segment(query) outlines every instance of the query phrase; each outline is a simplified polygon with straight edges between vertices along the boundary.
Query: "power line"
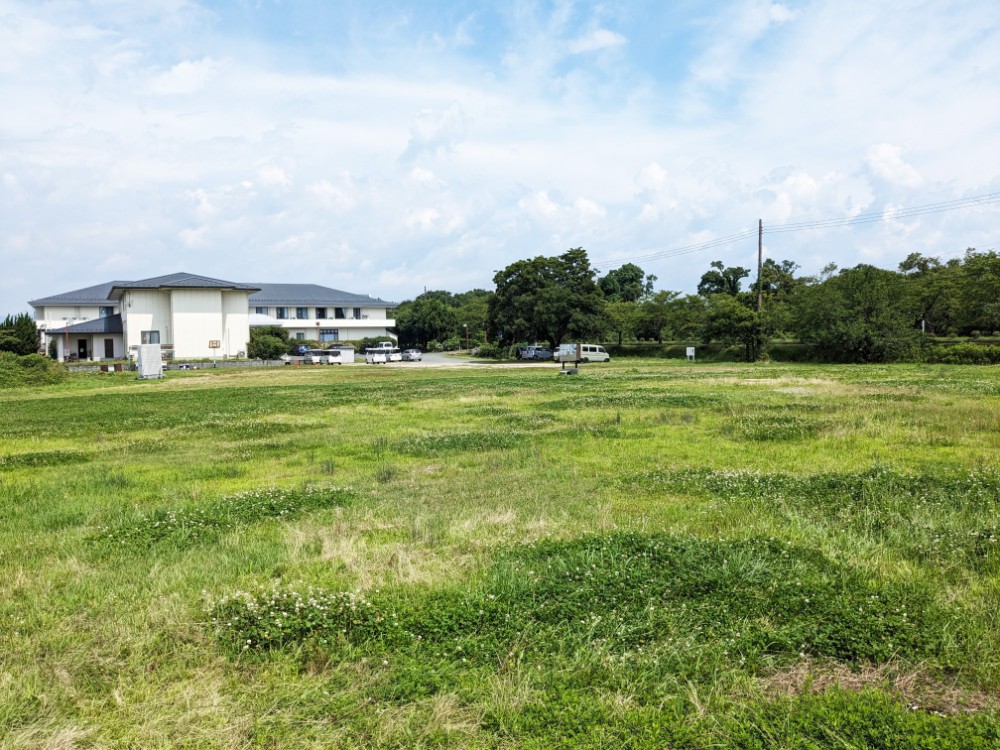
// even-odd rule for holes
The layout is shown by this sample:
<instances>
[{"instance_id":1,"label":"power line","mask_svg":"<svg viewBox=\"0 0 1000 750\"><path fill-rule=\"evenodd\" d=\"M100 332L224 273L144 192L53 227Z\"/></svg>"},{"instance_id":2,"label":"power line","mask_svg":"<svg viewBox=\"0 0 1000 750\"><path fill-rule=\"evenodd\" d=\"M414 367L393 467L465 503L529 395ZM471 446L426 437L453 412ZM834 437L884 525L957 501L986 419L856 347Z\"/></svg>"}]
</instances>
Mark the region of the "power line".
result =
<instances>
[{"instance_id":1,"label":"power line","mask_svg":"<svg viewBox=\"0 0 1000 750\"><path fill-rule=\"evenodd\" d=\"M772 234L832 228L865 224L894 219L900 219L978 206L984 206L1000 202L1000 191L983 195L945 201L906 208L885 210L881 212L845 217L790 223L775 227L764 227L764 234ZM608 259L593 262L596 267L618 264L655 261L695 253L748 239L758 234L758 229L752 229L703 242L626 258Z\"/></svg>"}]
</instances>

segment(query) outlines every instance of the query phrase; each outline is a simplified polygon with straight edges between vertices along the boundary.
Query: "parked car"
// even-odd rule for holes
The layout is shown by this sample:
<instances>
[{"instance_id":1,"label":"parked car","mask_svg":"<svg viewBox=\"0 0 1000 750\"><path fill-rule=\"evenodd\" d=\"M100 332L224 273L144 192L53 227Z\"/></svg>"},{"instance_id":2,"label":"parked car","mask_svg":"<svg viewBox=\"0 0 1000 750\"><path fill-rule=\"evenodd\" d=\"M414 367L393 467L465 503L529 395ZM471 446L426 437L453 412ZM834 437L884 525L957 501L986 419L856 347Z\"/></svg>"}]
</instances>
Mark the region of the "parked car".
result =
<instances>
[{"instance_id":1,"label":"parked car","mask_svg":"<svg viewBox=\"0 0 1000 750\"><path fill-rule=\"evenodd\" d=\"M305 344L298 344L293 348L292 353L295 356L302 356L306 355L309 351L309 346Z\"/></svg>"},{"instance_id":2,"label":"parked car","mask_svg":"<svg viewBox=\"0 0 1000 750\"><path fill-rule=\"evenodd\" d=\"M517 358L525 360L550 360L552 357L552 352L547 347L535 345L530 346L520 347L517 351Z\"/></svg>"},{"instance_id":3,"label":"parked car","mask_svg":"<svg viewBox=\"0 0 1000 750\"><path fill-rule=\"evenodd\" d=\"M610 362L610 356L602 346L593 344L577 344L572 343L560 345L553 355L553 359L558 362L568 362L573 361L586 362Z\"/></svg>"},{"instance_id":4,"label":"parked car","mask_svg":"<svg viewBox=\"0 0 1000 750\"><path fill-rule=\"evenodd\" d=\"M402 352L403 361L422 361L422 352L418 349L407 349Z\"/></svg>"}]
</instances>

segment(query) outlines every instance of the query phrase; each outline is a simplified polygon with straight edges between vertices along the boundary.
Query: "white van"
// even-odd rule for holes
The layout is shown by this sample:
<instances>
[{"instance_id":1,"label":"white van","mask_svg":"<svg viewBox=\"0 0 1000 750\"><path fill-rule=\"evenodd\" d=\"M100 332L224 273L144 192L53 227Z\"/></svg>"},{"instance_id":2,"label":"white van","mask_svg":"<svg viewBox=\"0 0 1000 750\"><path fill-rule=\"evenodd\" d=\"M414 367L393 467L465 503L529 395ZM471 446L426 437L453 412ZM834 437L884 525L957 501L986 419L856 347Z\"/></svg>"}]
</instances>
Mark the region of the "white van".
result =
<instances>
[{"instance_id":1,"label":"white van","mask_svg":"<svg viewBox=\"0 0 1000 750\"><path fill-rule=\"evenodd\" d=\"M328 349L323 352L323 364L342 364L346 362L350 363L354 363L354 348L345 347L343 348Z\"/></svg>"},{"instance_id":2,"label":"white van","mask_svg":"<svg viewBox=\"0 0 1000 750\"><path fill-rule=\"evenodd\" d=\"M387 350L383 349L370 348L365 351L365 360L367 364L385 364L387 361Z\"/></svg>"},{"instance_id":3,"label":"white van","mask_svg":"<svg viewBox=\"0 0 1000 750\"><path fill-rule=\"evenodd\" d=\"M610 362L610 355L602 346L593 344L561 344L552 357L557 361L562 362L567 362L579 360L581 362Z\"/></svg>"}]
</instances>

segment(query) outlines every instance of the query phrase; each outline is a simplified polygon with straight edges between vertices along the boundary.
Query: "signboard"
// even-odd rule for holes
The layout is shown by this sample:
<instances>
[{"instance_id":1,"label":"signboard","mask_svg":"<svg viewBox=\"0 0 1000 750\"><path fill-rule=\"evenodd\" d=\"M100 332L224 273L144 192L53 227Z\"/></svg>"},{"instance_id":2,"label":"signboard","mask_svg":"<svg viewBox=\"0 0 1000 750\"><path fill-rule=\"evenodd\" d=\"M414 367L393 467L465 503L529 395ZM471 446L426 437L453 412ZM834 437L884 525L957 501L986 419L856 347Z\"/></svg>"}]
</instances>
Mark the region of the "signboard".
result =
<instances>
[{"instance_id":1,"label":"signboard","mask_svg":"<svg viewBox=\"0 0 1000 750\"><path fill-rule=\"evenodd\" d=\"M687 360L693 361L695 358L695 347L686 347L686 356Z\"/></svg>"},{"instance_id":2,"label":"signboard","mask_svg":"<svg viewBox=\"0 0 1000 750\"><path fill-rule=\"evenodd\" d=\"M209 348L214 349L218 349L221 345L219 340L210 340L209 343Z\"/></svg>"}]
</instances>

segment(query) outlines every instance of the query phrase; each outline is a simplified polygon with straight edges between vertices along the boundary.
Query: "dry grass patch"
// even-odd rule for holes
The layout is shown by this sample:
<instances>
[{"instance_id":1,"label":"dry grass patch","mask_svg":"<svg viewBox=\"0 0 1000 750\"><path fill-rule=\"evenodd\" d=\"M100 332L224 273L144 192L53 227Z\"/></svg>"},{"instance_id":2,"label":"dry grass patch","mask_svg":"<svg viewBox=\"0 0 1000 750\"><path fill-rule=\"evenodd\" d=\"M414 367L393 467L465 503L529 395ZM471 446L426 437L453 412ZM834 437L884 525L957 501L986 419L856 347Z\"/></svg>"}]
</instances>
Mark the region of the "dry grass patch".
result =
<instances>
[{"instance_id":1,"label":"dry grass patch","mask_svg":"<svg viewBox=\"0 0 1000 750\"><path fill-rule=\"evenodd\" d=\"M857 693L870 689L884 690L894 694L912 710L921 710L946 715L994 710L1000 707L1000 697L994 694L962 688L954 682L946 682L924 670L896 662L852 668L843 664L806 659L759 680L759 687L770 697L795 697L806 694L821 694L831 689L836 689Z\"/></svg>"}]
</instances>

